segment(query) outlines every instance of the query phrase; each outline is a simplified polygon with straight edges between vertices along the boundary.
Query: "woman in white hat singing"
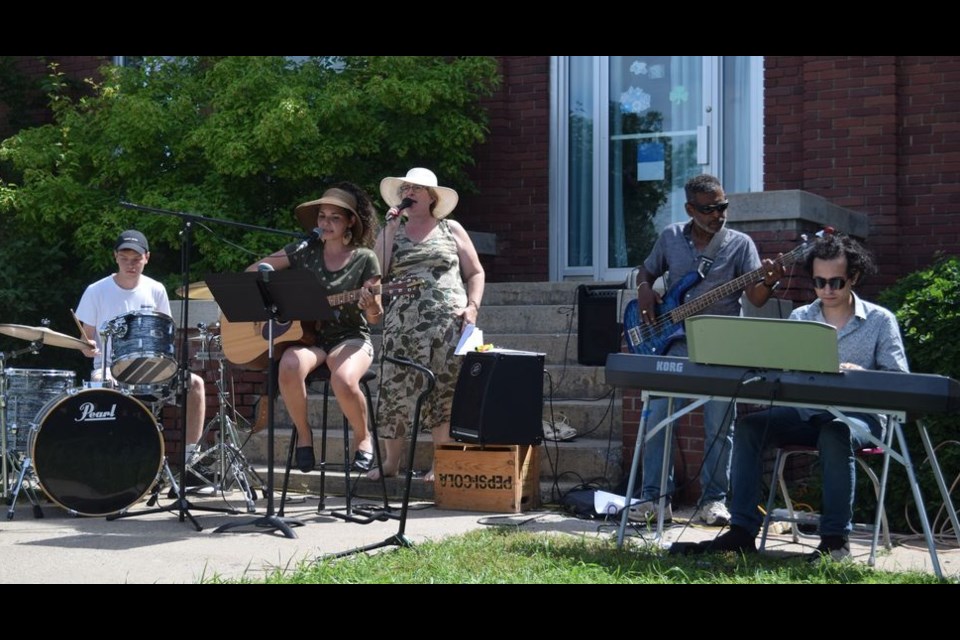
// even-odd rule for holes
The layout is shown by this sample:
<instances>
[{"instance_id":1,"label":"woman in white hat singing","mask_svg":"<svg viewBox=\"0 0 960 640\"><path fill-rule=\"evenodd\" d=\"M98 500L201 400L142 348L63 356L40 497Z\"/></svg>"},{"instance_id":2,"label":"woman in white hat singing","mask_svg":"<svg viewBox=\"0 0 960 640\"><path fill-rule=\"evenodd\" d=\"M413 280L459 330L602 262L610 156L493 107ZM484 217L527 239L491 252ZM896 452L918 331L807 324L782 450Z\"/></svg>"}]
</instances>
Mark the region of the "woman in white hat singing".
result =
<instances>
[{"instance_id":1,"label":"woman in white hat singing","mask_svg":"<svg viewBox=\"0 0 960 640\"><path fill-rule=\"evenodd\" d=\"M447 218L458 202L458 194L453 189L439 186L436 175L426 168L413 168L403 177L388 177L381 180L380 191L384 201L391 206L386 215L386 226L377 237L375 251L384 266L385 282L407 277L423 279L424 286L417 288L413 295L393 298L386 309L383 344L384 353L407 358L430 369L436 375L436 388L424 401L420 418L421 429L431 433L435 445L449 442L451 407L461 359L453 356L462 330L469 323L476 323L484 292L485 274L472 241L461 224ZM397 474L423 381L407 369L384 362L378 425L378 433L385 441L384 473L389 476ZM375 469L368 475L376 479L379 470ZM432 470L425 479L433 480Z\"/></svg>"},{"instance_id":2,"label":"woman in white hat singing","mask_svg":"<svg viewBox=\"0 0 960 640\"><path fill-rule=\"evenodd\" d=\"M278 366L279 390L297 431L296 468L307 473L316 466L311 429L308 423L306 377L312 371L326 362L330 370L331 386L337 400L353 431L355 451L352 466L354 470L369 471L374 461L372 433L368 430L367 403L358 383L372 363L373 353L369 325L378 323L383 313L379 295L368 295L358 303L348 303L337 309L337 321L316 321L313 333L304 325L304 343L286 344ZM344 182L326 190L321 198L298 205L295 212L300 225L307 231L317 228L322 232L319 242L302 244L290 243L279 251L248 267L248 271L257 270L261 263L267 263L277 270L292 268L309 269L317 273L330 294L374 287L380 283L380 262L371 250L376 221L375 209L364 191L352 183Z\"/></svg>"}]
</instances>

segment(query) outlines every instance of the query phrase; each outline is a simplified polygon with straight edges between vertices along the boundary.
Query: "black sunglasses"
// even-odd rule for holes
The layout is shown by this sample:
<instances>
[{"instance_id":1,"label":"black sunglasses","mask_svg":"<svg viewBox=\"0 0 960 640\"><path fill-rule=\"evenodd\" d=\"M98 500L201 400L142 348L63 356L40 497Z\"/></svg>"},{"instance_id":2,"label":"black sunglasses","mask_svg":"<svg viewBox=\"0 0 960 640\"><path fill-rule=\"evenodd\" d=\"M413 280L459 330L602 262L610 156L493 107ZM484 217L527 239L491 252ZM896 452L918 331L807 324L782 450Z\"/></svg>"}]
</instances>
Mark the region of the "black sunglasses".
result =
<instances>
[{"instance_id":1,"label":"black sunglasses","mask_svg":"<svg viewBox=\"0 0 960 640\"><path fill-rule=\"evenodd\" d=\"M822 289L829 285L831 289L836 290L843 289L847 283L846 279L839 277L835 277L827 279L820 277L813 277L813 281L815 288Z\"/></svg>"},{"instance_id":2,"label":"black sunglasses","mask_svg":"<svg viewBox=\"0 0 960 640\"><path fill-rule=\"evenodd\" d=\"M724 213L729 206L729 201L725 201L720 203L709 205L702 205L702 206L692 202L688 202L689 205L701 214L709 215L715 212Z\"/></svg>"}]
</instances>

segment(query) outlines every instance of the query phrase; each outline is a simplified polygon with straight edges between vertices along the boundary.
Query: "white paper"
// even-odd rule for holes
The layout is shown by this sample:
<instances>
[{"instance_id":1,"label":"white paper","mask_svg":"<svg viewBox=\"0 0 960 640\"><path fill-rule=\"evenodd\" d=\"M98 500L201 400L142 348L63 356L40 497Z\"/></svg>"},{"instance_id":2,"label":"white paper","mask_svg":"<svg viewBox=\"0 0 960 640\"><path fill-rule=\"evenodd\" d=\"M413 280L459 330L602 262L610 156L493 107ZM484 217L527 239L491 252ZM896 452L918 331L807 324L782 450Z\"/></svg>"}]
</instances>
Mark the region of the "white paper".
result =
<instances>
[{"instance_id":1,"label":"white paper","mask_svg":"<svg viewBox=\"0 0 960 640\"><path fill-rule=\"evenodd\" d=\"M616 515L625 507L625 496L609 493L601 490L597 490L594 495L594 507L597 514L604 515ZM639 504L640 500L635 498L631 501L631 505Z\"/></svg>"},{"instance_id":2,"label":"white paper","mask_svg":"<svg viewBox=\"0 0 960 640\"><path fill-rule=\"evenodd\" d=\"M469 351L473 351L483 344L483 332L474 324L468 323L464 329L454 355L464 355Z\"/></svg>"}]
</instances>

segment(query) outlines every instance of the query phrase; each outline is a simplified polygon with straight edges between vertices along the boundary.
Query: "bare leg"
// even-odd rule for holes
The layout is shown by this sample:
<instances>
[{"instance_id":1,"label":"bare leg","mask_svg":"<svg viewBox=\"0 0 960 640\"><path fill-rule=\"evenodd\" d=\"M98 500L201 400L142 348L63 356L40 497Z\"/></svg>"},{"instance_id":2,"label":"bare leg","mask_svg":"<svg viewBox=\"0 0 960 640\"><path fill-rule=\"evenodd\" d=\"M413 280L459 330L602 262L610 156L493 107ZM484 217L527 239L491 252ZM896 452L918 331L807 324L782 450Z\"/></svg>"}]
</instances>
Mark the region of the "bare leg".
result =
<instances>
[{"instance_id":1,"label":"bare leg","mask_svg":"<svg viewBox=\"0 0 960 640\"><path fill-rule=\"evenodd\" d=\"M308 374L323 363L326 358L326 353L318 348L297 346L288 348L284 351L279 364L279 389L287 410L291 417L297 431L298 443L300 447L312 446L312 432L308 423L307 408L307 393L305 381Z\"/></svg>"},{"instance_id":2,"label":"bare leg","mask_svg":"<svg viewBox=\"0 0 960 640\"><path fill-rule=\"evenodd\" d=\"M186 403L186 439L188 444L198 444L202 433L205 417L205 385L203 379L196 374L190 373L190 385L187 392Z\"/></svg>"},{"instance_id":3,"label":"bare leg","mask_svg":"<svg viewBox=\"0 0 960 640\"><path fill-rule=\"evenodd\" d=\"M372 435L368 428L368 409L365 396L360 387L360 379L367 371L372 363L372 354L367 345L342 344L332 349L327 359L331 374L331 386L342 412L347 419L353 431L355 448L368 453L373 451Z\"/></svg>"},{"instance_id":4,"label":"bare leg","mask_svg":"<svg viewBox=\"0 0 960 640\"><path fill-rule=\"evenodd\" d=\"M431 433L434 446L435 447L439 445L448 444L454 441L450 435L450 422L445 422L433 429ZM424 481L434 481L434 465L432 462L431 468L424 477Z\"/></svg>"},{"instance_id":5,"label":"bare leg","mask_svg":"<svg viewBox=\"0 0 960 640\"><path fill-rule=\"evenodd\" d=\"M384 444L385 454L383 462L384 477L393 477L398 474L400 462L406 450L406 445L408 445L408 440L404 438L383 439ZM367 477L372 480L379 480L380 476L379 469L375 468L368 472Z\"/></svg>"}]
</instances>

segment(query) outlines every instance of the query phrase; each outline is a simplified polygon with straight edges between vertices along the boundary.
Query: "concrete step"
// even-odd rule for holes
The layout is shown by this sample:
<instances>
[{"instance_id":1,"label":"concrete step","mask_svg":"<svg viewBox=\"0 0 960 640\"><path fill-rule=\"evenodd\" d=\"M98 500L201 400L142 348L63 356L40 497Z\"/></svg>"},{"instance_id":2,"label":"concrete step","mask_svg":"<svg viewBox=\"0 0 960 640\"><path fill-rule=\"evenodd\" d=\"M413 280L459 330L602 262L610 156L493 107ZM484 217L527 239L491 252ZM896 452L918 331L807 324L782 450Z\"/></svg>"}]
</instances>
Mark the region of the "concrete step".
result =
<instances>
[{"instance_id":1,"label":"concrete step","mask_svg":"<svg viewBox=\"0 0 960 640\"><path fill-rule=\"evenodd\" d=\"M371 515L384 506L384 491L391 514L398 518L406 488L406 474L385 479L383 484L353 473L350 478L352 506L357 517L367 514ZM341 497L346 495L347 483L342 469L329 469L323 482L323 496L321 496L321 475L319 471L308 473L292 470L287 481L287 496L289 501L303 501L305 496L316 496L318 512L324 510L327 506L323 498L332 496ZM541 477L539 484L541 504L545 506L557 506L561 497L571 490L581 488L584 483L577 479L571 479L571 473L559 479ZM434 482L425 482L420 475L415 474L410 483L410 501L433 501L435 497ZM276 509L279 510L284 482L284 469L275 466L273 480ZM619 477L613 482L606 480L595 483L606 490L610 490L623 479ZM268 476L268 468L264 465L253 467L258 477L265 480ZM261 494L263 489L254 482L253 489Z\"/></svg>"},{"instance_id":2,"label":"concrete step","mask_svg":"<svg viewBox=\"0 0 960 640\"><path fill-rule=\"evenodd\" d=\"M578 356L578 341L576 327L572 327L572 334L565 331L557 333L542 332L520 333L504 333L490 332L484 328L484 342L502 348L543 353L547 364L576 364ZM373 334L372 339L375 351L375 359L380 357L382 341L382 334Z\"/></svg>"},{"instance_id":3,"label":"concrete step","mask_svg":"<svg viewBox=\"0 0 960 640\"><path fill-rule=\"evenodd\" d=\"M506 305L515 306L562 305L572 306L575 302L578 283L568 282L545 282L521 283L487 283L484 290L482 306L487 307Z\"/></svg>"},{"instance_id":4,"label":"concrete step","mask_svg":"<svg viewBox=\"0 0 960 640\"><path fill-rule=\"evenodd\" d=\"M561 365L545 365L546 374L544 380L544 399L548 400L552 395L554 399L571 399L594 400L611 395L615 388L606 383L605 376L605 371L603 367L592 367L577 365Z\"/></svg>"},{"instance_id":5,"label":"concrete step","mask_svg":"<svg viewBox=\"0 0 960 640\"><path fill-rule=\"evenodd\" d=\"M622 449L617 438L608 443L607 439L591 438L580 438L566 442L548 442L538 448L540 457L541 483L554 481L555 476L559 480L587 482L601 478L614 483L618 482L622 474ZM256 467L264 467L267 463L267 435L265 431L252 435L243 448L243 452L249 462ZM329 433L327 445L330 464L337 471L328 471L328 479L332 476L343 476L343 445L342 432ZM433 458L433 444L428 434L422 434L418 439L414 460L414 471L424 471L430 468ZM274 465L281 474L285 468L288 453L290 430L284 429L277 432L274 441ZM321 458L321 435L318 430L314 435L314 447L318 462ZM320 476L318 471L303 476Z\"/></svg>"},{"instance_id":6,"label":"concrete step","mask_svg":"<svg viewBox=\"0 0 960 640\"><path fill-rule=\"evenodd\" d=\"M584 436L604 438L612 431L615 437L620 437L622 433L621 406L620 397L615 397L611 405L610 395L596 399L574 400L554 398L552 402L553 415L551 419L551 402L549 397L545 397L541 419L561 421L564 415L568 423ZM316 428L322 424L323 394L309 394L308 399L308 422ZM328 404L328 421L332 430L342 431L343 416L335 399L331 394ZM281 397L279 398L275 410L275 429L291 429L292 422ZM376 407L375 396L373 402Z\"/></svg>"},{"instance_id":7,"label":"concrete step","mask_svg":"<svg viewBox=\"0 0 960 640\"><path fill-rule=\"evenodd\" d=\"M485 334L508 334L542 333L566 335L569 331L576 335L578 318L574 305L566 304L565 305L483 306L477 323ZM377 325L371 328L373 335L377 336L382 333L382 327Z\"/></svg>"}]
</instances>

